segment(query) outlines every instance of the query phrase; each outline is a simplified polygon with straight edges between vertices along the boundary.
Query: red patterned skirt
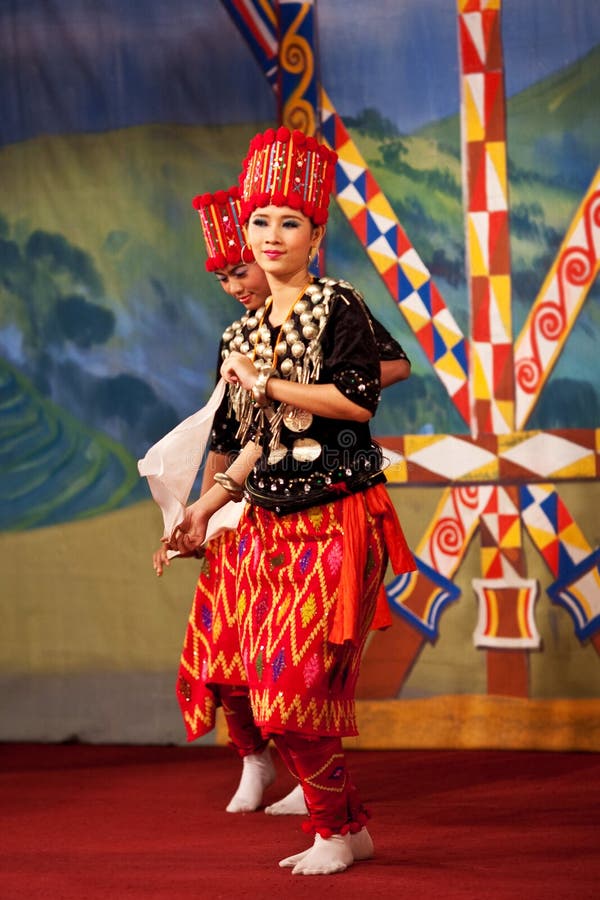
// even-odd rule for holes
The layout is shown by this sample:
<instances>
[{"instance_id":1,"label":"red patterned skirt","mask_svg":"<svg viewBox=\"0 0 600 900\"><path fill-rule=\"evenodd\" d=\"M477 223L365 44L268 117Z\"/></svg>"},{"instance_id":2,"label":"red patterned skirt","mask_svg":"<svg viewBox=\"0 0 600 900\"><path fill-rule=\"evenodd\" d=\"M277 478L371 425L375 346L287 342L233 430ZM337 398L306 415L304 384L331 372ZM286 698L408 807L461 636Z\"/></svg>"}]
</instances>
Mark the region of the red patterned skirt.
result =
<instances>
[{"instance_id":1,"label":"red patterned skirt","mask_svg":"<svg viewBox=\"0 0 600 900\"><path fill-rule=\"evenodd\" d=\"M384 516L370 513L367 503L355 496L281 517L260 507L248 507L240 522L237 588L242 656L247 673L254 719L264 734L291 731L317 736L348 736L357 734L354 697L362 651L376 609L378 595L388 560L384 534ZM334 643L329 639L340 601L342 568L347 536L344 532L344 504L362 502L361 512L366 518L365 542L358 576L355 639ZM414 563L407 548L406 569L413 568Z\"/></svg>"},{"instance_id":2,"label":"red patterned skirt","mask_svg":"<svg viewBox=\"0 0 600 900\"><path fill-rule=\"evenodd\" d=\"M236 577L237 533L233 530L223 533L207 544L185 635L176 688L177 697L184 720L188 740L193 740L215 728L215 708L220 705L217 685L246 685L247 681L240 650L236 611Z\"/></svg>"}]
</instances>

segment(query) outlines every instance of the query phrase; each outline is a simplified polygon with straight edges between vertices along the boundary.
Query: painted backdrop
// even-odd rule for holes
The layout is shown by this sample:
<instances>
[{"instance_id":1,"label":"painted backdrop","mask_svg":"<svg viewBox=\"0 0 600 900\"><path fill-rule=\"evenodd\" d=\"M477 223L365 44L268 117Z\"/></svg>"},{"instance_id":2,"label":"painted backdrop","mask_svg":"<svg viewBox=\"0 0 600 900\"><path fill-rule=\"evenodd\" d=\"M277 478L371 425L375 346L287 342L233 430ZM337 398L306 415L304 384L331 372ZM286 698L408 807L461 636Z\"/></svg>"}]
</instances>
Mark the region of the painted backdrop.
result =
<instances>
[{"instance_id":1,"label":"painted backdrop","mask_svg":"<svg viewBox=\"0 0 600 900\"><path fill-rule=\"evenodd\" d=\"M420 564L417 574L387 585L395 626L367 646L361 689L362 742L372 745L600 747L600 599L598 565L598 428L600 420L598 333L600 10L582 0L476 0L274 3L264 0L145 2L35 1L0 5L0 391L0 474L3 575L0 671L3 739L183 740L172 686L196 574L193 562L178 562L161 583L154 580L150 562L162 525L135 464L147 447L206 400L214 381L217 339L237 311L204 269L201 236L191 197L234 183L249 137L281 118L315 128L338 150L337 199L328 233L326 269L357 284L375 313L407 350L414 364L411 380L386 391L373 428L390 457L389 487Z\"/></svg>"}]
</instances>

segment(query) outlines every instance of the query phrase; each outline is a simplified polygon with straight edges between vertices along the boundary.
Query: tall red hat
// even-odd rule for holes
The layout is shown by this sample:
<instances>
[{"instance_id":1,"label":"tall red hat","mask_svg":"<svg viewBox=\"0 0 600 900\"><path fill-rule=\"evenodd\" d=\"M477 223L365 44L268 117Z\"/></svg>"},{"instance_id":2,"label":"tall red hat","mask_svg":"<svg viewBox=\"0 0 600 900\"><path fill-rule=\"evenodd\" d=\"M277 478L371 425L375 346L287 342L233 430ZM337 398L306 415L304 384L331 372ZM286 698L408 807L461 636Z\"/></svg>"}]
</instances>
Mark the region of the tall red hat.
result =
<instances>
[{"instance_id":1,"label":"tall red hat","mask_svg":"<svg viewBox=\"0 0 600 900\"><path fill-rule=\"evenodd\" d=\"M206 269L211 272L229 265L235 265L241 262L247 264L254 261L251 248L247 245L240 218L241 208L238 187L234 186L226 190L220 190L213 194L207 193L195 197L192 202L193 207L198 211L207 251Z\"/></svg>"},{"instance_id":2,"label":"tall red hat","mask_svg":"<svg viewBox=\"0 0 600 900\"><path fill-rule=\"evenodd\" d=\"M310 218L316 225L326 223L330 195L333 185L337 154L318 142L315 138L297 130L292 132L284 126L255 135L251 142L240 177L241 221L245 223L254 209L270 205L287 206L300 211Z\"/></svg>"}]
</instances>

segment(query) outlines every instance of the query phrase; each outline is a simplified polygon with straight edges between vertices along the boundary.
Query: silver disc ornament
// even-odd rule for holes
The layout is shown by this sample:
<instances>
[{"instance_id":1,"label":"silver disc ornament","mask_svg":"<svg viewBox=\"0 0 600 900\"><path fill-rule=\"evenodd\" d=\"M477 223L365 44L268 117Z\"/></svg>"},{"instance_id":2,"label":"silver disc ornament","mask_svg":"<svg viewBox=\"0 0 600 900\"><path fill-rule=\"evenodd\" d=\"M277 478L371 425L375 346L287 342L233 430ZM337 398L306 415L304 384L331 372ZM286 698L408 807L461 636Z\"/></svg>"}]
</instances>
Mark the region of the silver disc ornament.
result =
<instances>
[{"instance_id":1,"label":"silver disc ornament","mask_svg":"<svg viewBox=\"0 0 600 900\"><path fill-rule=\"evenodd\" d=\"M308 438L301 438L294 441L292 449L292 455L295 460L299 462L311 462L317 459L320 455L322 451L322 446L318 441Z\"/></svg>"},{"instance_id":2,"label":"silver disc ornament","mask_svg":"<svg viewBox=\"0 0 600 900\"><path fill-rule=\"evenodd\" d=\"M288 407L283 417L283 421L286 427L291 431L297 433L302 432L308 429L312 423L313 419L313 415L308 411L295 407Z\"/></svg>"}]
</instances>

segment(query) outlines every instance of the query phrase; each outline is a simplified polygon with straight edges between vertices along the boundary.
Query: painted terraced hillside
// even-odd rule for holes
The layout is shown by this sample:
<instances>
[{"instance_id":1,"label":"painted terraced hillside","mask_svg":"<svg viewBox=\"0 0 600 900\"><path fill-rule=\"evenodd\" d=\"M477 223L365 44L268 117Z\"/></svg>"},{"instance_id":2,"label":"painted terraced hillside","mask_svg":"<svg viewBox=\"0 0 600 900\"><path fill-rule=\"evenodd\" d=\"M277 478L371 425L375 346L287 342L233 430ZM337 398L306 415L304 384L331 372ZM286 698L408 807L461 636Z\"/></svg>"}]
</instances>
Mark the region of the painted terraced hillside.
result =
<instances>
[{"instance_id":1,"label":"painted terraced hillside","mask_svg":"<svg viewBox=\"0 0 600 900\"><path fill-rule=\"evenodd\" d=\"M0 360L0 469L2 476L0 483L0 529L5 530L18 530L92 516L132 501L141 496L140 485L135 459L118 443L85 427L61 408L42 397L28 381L13 368Z\"/></svg>"}]
</instances>

